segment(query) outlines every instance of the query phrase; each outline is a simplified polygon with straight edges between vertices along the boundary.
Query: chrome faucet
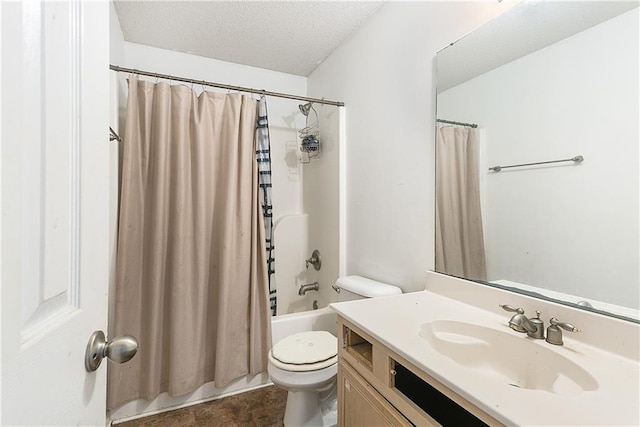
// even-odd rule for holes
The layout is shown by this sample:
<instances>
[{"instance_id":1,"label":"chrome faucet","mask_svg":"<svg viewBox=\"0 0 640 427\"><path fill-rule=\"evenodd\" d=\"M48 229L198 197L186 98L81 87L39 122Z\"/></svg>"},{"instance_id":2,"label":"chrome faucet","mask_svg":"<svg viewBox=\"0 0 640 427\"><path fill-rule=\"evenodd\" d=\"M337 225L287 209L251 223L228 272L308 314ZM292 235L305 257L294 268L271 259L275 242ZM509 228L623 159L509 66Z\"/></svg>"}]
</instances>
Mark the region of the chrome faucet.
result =
<instances>
[{"instance_id":1,"label":"chrome faucet","mask_svg":"<svg viewBox=\"0 0 640 427\"><path fill-rule=\"evenodd\" d=\"M528 336L537 339L544 339L544 329L543 322L539 317L541 312L536 311L538 317L530 319L526 317L522 308L515 308L509 305L499 305L503 310L516 313L509 321L509 327L515 331L522 333L527 333Z\"/></svg>"},{"instance_id":2,"label":"chrome faucet","mask_svg":"<svg viewBox=\"0 0 640 427\"><path fill-rule=\"evenodd\" d=\"M319 284L318 282L314 282L310 284L301 285L299 289L298 293L300 296L304 296L307 292L313 290L318 291L319 289Z\"/></svg>"}]
</instances>

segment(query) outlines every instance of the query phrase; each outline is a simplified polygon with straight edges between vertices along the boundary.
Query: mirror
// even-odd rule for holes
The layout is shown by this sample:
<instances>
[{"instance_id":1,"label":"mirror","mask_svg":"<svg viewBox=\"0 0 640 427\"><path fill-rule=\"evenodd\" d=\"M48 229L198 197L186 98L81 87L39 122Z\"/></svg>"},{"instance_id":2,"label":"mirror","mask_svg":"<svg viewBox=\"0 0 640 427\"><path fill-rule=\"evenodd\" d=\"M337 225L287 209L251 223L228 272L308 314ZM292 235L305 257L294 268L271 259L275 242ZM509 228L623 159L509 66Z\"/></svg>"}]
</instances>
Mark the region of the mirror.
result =
<instances>
[{"instance_id":1,"label":"mirror","mask_svg":"<svg viewBox=\"0 0 640 427\"><path fill-rule=\"evenodd\" d=\"M572 305L634 321L639 320L640 292L640 247L639 54L639 2L594 1L590 2L529 1L517 4L493 20L440 51L437 56L436 231L436 271Z\"/></svg>"}]
</instances>

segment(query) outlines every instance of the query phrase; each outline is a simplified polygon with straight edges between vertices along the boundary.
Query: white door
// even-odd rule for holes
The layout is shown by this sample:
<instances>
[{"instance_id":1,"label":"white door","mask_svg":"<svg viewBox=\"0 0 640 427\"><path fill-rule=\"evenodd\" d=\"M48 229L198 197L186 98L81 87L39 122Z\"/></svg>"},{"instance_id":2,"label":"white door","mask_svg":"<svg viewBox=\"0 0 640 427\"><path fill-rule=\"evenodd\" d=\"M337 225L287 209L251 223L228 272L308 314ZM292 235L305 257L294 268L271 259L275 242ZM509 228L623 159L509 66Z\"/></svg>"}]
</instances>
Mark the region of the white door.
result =
<instances>
[{"instance_id":1,"label":"white door","mask_svg":"<svg viewBox=\"0 0 640 427\"><path fill-rule=\"evenodd\" d=\"M1 43L0 91L1 169L1 348L1 425L105 425L106 387L106 362L94 373L87 373L84 366L85 347L93 330L106 330L107 318L109 174L108 95L109 10L107 1L72 1L44 2L27 0L22 2L0 1Z\"/></svg>"}]
</instances>

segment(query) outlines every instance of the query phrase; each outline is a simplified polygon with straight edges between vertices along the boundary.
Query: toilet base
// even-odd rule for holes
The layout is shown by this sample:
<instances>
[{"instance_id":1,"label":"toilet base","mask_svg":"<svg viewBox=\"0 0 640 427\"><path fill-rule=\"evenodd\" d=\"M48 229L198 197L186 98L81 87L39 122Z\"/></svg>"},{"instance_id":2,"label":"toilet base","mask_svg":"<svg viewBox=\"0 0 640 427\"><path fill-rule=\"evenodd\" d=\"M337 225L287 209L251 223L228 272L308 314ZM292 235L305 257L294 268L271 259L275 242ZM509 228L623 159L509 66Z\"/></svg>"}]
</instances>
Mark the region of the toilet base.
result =
<instances>
[{"instance_id":1,"label":"toilet base","mask_svg":"<svg viewBox=\"0 0 640 427\"><path fill-rule=\"evenodd\" d=\"M318 405L319 393L316 391L289 391L288 394L285 413L283 423L285 427L304 426L323 427L320 406Z\"/></svg>"},{"instance_id":2,"label":"toilet base","mask_svg":"<svg viewBox=\"0 0 640 427\"><path fill-rule=\"evenodd\" d=\"M284 427L335 427L337 424L337 407L336 388L333 386L324 391L302 390L288 392L286 407L283 421Z\"/></svg>"},{"instance_id":3,"label":"toilet base","mask_svg":"<svg viewBox=\"0 0 640 427\"><path fill-rule=\"evenodd\" d=\"M337 375L337 362L321 369L306 371L290 371L275 366L270 351L269 356L268 372L271 379L274 384L288 391L287 401L283 423L285 427L335 427L337 423L337 389L336 385Z\"/></svg>"}]
</instances>

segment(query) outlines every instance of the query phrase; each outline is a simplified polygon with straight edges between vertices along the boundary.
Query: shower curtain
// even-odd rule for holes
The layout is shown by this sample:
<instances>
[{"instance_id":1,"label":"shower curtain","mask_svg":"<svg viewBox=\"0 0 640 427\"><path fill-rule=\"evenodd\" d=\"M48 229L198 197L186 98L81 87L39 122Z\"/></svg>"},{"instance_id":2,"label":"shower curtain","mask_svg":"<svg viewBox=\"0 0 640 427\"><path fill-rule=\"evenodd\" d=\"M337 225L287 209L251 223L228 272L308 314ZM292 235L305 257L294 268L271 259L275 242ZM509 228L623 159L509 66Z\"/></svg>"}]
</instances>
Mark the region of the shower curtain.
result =
<instances>
[{"instance_id":1,"label":"shower curtain","mask_svg":"<svg viewBox=\"0 0 640 427\"><path fill-rule=\"evenodd\" d=\"M478 164L478 148L477 133L475 129L446 126L438 126L436 142L436 271L471 279L486 280L486 267L480 199Z\"/></svg>"},{"instance_id":2,"label":"shower curtain","mask_svg":"<svg viewBox=\"0 0 640 427\"><path fill-rule=\"evenodd\" d=\"M108 381L108 407L113 408L133 399L151 400L164 391L174 396L190 392L207 382L214 381L217 388L223 388L236 378L265 371L271 340L264 225L259 195L256 137L257 101L241 94L202 93L199 97L188 87L143 81L130 77L123 160L116 277L115 312L108 336L131 334L139 339L139 353L129 362L121 365L109 364Z\"/></svg>"},{"instance_id":3,"label":"shower curtain","mask_svg":"<svg viewBox=\"0 0 640 427\"><path fill-rule=\"evenodd\" d=\"M266 99L263 95L258 103L258 120L256 132L257 144L256 158L258 163L259 175L260 198L262 203L265 232L265 243L267 254L269 297L271 316L277 315L277 298L275 278L275 259L273 221L272 188L271 172L270 141L266 101Z\"/></svg>"}]
</instances>

